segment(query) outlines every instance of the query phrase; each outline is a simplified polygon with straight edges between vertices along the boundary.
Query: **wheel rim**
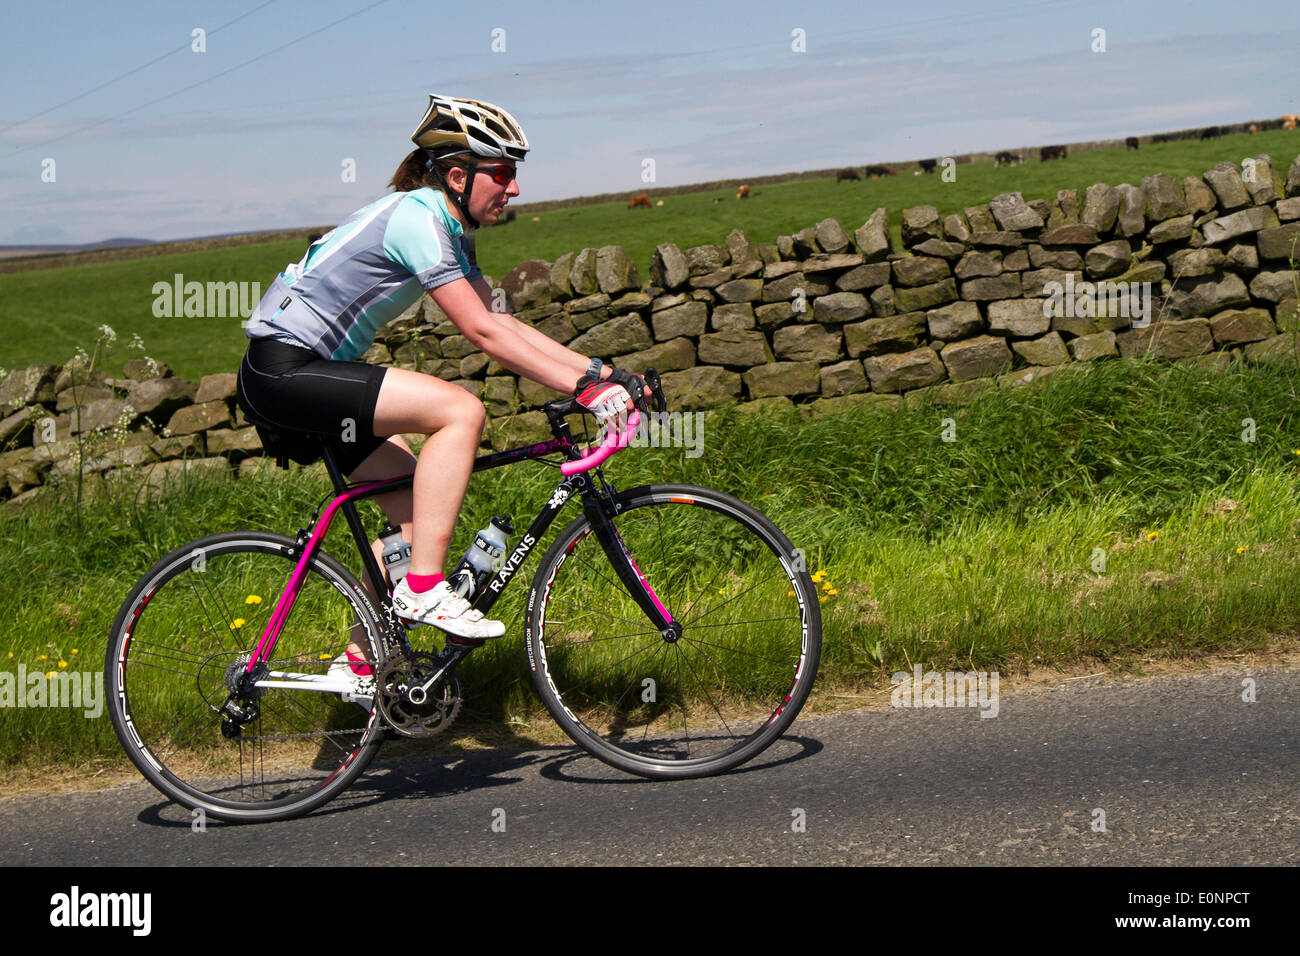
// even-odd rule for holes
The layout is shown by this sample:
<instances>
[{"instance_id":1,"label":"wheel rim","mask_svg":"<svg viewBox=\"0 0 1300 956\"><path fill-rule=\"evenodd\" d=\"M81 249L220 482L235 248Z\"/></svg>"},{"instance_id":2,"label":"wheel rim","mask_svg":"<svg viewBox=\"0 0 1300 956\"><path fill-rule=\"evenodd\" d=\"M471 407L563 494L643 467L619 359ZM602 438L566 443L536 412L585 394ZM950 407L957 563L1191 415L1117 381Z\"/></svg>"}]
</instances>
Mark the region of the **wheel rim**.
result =
<instances>
[{"instance_id":1,"label":"wheel rim","mask_svg":"<svg viewBox=\"0 0 1300 956\"><path fill-rule=\"evenodd\" d=\"M746 760L776 737L806 698L821 641L814 587L784 541L728 503L696 494L657 494L629 503L613 522L631 555L681 629L680 633L658 634L613 575L596 536L584 526L565 543L542 588L537 616L537 651L555 716L597 755L629 768L703 772Z\"/></svg>"},{"instance_id":2,"label":"wheel rim","mask_svg":"<svg viewBox=\"0 0 1300 956\"><path fill-rule=\"evenodd\" d=\"M191 805L251 815L294 807L314 800L354 762L375 738L374 713L335 694L284 688L263 688L257 701L259 717L243 725L237 740L224 736L219 709L229 696L226 677L256 646L296 563L283 547L262 540L227 541L191 554L179 554L145 584L124 616L111 683L120 736L136 764L162 791ZM341 576L317 562L309 573L267 665L278 673L322 675L355 635L364 647L373 647L368 635L373 626Z\"/></svg>"}]
</instances>

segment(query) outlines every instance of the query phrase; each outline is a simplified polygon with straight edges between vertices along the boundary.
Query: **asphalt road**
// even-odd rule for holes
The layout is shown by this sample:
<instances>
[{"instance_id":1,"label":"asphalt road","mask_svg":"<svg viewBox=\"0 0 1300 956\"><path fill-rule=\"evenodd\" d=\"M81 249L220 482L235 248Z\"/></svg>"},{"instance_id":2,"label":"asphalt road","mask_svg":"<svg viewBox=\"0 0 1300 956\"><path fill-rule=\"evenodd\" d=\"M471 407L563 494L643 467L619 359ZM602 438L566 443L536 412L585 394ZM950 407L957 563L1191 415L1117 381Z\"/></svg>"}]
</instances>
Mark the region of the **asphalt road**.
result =
<instances>
[{"instance_id":1,"label":"asphalt road","mask_svg":"<svg viewBox=\"0 0 1300 956\"><path fill-rule=\"evenodd\" d=\"M981 718L973 708L864 710L796 721L790 734L751 764L718 778L669 783L632 779L566 747L377 762L345 795L305 818L276 824L236 826L210 820L202 833L192 829L190 815L143 782L94 793L17 796L0 800L0 865L110 865L677 864L1280 865L1300 863L1300 672L1266 669L1153 678L1124 683L1088 679L1003 694L996 718ZM1244 677L1254 678L1256 701L1242 701Z\"/></svg>"}]
</instances>

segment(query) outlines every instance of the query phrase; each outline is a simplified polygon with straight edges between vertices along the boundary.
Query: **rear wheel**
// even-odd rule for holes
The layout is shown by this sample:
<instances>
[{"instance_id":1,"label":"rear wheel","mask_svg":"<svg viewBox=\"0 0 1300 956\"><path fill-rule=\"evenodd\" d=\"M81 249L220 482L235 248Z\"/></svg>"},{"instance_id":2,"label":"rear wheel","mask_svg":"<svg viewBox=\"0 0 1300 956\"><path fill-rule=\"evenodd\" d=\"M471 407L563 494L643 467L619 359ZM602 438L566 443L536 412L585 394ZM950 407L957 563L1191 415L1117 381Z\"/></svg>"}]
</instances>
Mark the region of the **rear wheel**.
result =
<instances>
[{"instance_id":1,"label":"rear wheel","mask_svg":"<svg viewBox=\"0 0 1300 956\"><path fill-rule=\"evenodd\" d=\"M527 644L534 685L552 716L581 747L614 767L652 778L681 778L717 774L753 758L776 740L796 717L811 688L820 657L821 621L815 586L788 539L766 517L729 494L687 485L652 485L620 493L614 525L625 548L678 627L663 635L657 630L622 586L585 515L571 522L548 550L533 580L527 619Z\"/></svg>"},{"instance_id":2,"label":"rear wheel","mask_svg":"<svg viewBox=\"0 0 1300 956\"><path fill-rule=\"evenodd\" d=\"M373 758L383 738L383 727L372 697L367 706L341 699L339 693L306 689L325 678L333 661L355 640L374 667L383 633L370 601L353 575L328 554L316 553L261 679L280 686L248 686L233 703L244 715L234 721L225 707L297 564L290 537L252 531L218 534L186 544L163 558L138 581L117 615L107 644L106 677L112 723L127 753L148 780L170 799L220 818L242 821L269 821L300 815L326 802L347 787Z\"/></svg>"}]
</instances>

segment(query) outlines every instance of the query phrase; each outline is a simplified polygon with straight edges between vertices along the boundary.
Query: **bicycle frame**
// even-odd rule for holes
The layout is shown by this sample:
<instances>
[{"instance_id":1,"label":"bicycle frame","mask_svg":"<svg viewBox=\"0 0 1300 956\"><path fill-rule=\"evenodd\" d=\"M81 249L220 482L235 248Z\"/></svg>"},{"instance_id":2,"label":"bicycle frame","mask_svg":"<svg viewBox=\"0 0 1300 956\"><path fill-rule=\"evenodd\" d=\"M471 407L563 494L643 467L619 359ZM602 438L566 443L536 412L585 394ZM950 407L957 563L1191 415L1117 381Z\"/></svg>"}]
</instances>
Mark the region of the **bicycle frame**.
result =
<instances>
[{"instance_id":1,"label":"bicycle frame","mask_svg":"<svg viewBox=\"0 0 1300 956\"><path fill-rule=\"evenodd\" d=\"M244 671L256 686L294 686L306 690L336 693L350 688L324 675L302 675L265 671L257 678L253 671L268 661L305 579L308 567L338 513L342 512L360 552L368 579L387 610L392 610L382 598L388 594L387 583L375 557L356 508L356 501L413 486L414 474L349 486L328 446L322 446L325 464L337 495L314 520L312 530L300 529L295 546L298 562ZM608 488L598 465L563 478L492 580L475 597L471 605L486 615L573 494L581 496L584 510L619 580L657 629L664 633L675 626L675 622L637 566L613 524L612 491L600 491L589 475L595 471L602 487ZM570 402L544 408L556 438L476 457L473 473L559 453L574 462L583 458L583 452L573 439L563 410ZM453 665L484 641L446 636L447 667ZM403 628L390 613L387 640L409 650ZM636 424L635 416L628 423L629 434Z\"/></svg>"}]
</instances>

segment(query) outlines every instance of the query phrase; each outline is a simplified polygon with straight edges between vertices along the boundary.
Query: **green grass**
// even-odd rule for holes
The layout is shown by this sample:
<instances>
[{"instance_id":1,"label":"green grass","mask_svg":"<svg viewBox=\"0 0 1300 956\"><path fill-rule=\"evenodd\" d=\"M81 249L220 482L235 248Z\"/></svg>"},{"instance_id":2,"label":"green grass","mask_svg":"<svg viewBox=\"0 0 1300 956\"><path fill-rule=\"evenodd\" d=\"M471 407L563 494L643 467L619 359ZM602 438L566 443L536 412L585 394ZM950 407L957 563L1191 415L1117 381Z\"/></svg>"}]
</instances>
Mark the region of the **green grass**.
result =
<instances>
[{"instance_id":1,"label":"green grass","mask_svg":"<svg viewBox=\"0 0 1300 956\"><path fill-rule=\"evenodd\" d=\"M1083 189L1096 182L1137 184L1148 174L1199 175L1217 163L1269 152L1283 175L1300 150L1300 131L1274 131L1149 146L1137 151L1113 150L1078 153L1065 160L1042 163L1035 158L1020 166L996 169L991 163L958 166L955 183L944 183L938 174L841 183L817 179L759 186L750 200L737 201L733 190L668 196L663 207L629 210L619 202L539 212L536 223L528 213L505 227L482 230L477 243L483 271L499 279L521 261L538 258L552 261L567 252L610 244L624 245L646 280L655 244L671 241L683 248L705 243L722 243L732 228L741 227L754 242L769 242L833 216L851 233L879 206L889 208L896 242L902 208L931 203L946 213L984 202L1001 192L1020 191L1027 198L1052 199L1059 188ZM0 351L0 367L11 369L35 363L67 361L79 345L88 347L101 323L114 328L124 341L139 333L151 355L170 364L179 376L195 380L208 373L234 371L245 345L238 319L154 318L152 286L181 272L188 280L258 282L263 290L287 263L300 259L305 249L291 241L92 265L0 275L0 311L7 333Z\"/></svg>"},{"instance_id":2,"label":"green grass","mask_svg":"<svg viewBox=\"0 0 1300 956\"><path fill-rule=\"evenodd\" d=\"M1300 428L1295 371L1237 364L1225 375L1186 365L1113 360L1063 370L1035 387L991 391L969 408L862 409L810 420L796 412L711 412L704 429L704 456L688 460L680 449L636 449L619 456L607 471L619 487L673 479L720 488L753 504L783 529L821 578L825 632L822 692L865 685L919 662L931 669L995 669L1014 674L1041 664L1140 660L1267 650L1300 625L1300 506L1296 494ZM127 484L87 505L79 523L66 499L0 512L0 579L16 583L0 599L9 628L7 668L56 666L60 658L79 671L100 668L110 623L133 581L162 555L186 541L221 530L259 528L293 534L328 491L319 468L216 483L196 482L163 499L147 498ZM487 727L549 725L532 695L522 644L524 581L516 581L496 610L507 624L508 636L475 654L461 670L469 719ZM92 722L66 710L6 710L0 760L11 765L123 763L107 716ZM488 516L505 511L529 520L555 483L554 470L525 464L474 476L451 552L457 556ZM359 564L340 522L325 547L356 572ZM752 565L739 561L735 579L718 587L743 587ZM956 421L956 442L942 442L943 418ZM1245 418L1255 421L1256 441L1241 440ZM370 531L378 528L378 512L366 503ZM530 579L538 558L529 558L520 575Z\"/></svg>"}]
</instances>

